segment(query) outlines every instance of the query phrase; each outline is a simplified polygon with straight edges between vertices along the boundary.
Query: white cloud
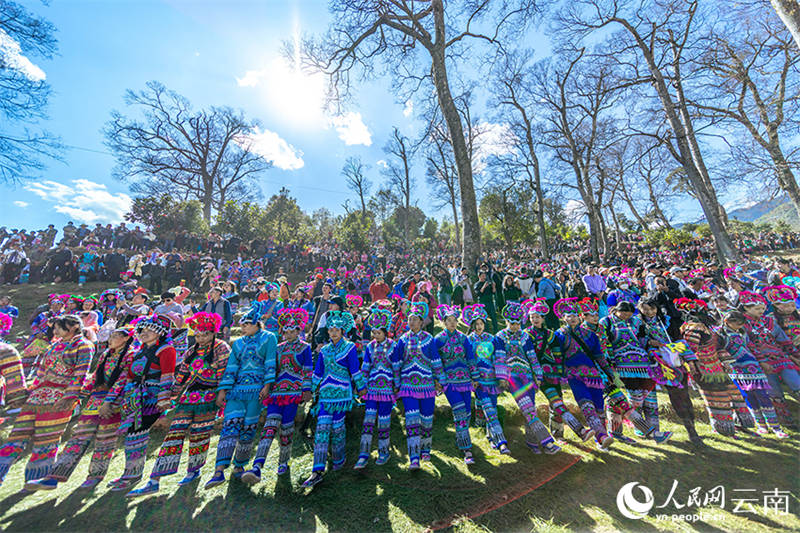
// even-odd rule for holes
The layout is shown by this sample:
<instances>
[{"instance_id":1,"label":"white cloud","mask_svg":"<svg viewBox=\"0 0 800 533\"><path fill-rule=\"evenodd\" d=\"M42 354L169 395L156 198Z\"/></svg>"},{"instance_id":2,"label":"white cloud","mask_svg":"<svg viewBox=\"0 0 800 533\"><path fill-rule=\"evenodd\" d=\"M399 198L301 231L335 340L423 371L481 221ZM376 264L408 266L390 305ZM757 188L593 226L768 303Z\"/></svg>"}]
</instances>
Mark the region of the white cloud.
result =
<instances>
[{"instance_id":1,"label":"white cloud","mask_svg":"<svg viewBox=\"0 0 800 533\"><path fill-rule=\"evenodd\" d=\"M511 126L507 123L491 123L483 121L476 124L477 134L475 141L473 159L473 173L480 174L485 170L487 161L491 156L501 156L513 152L512 143L514 136Z\"/></svg>"},{"instance_id":2,"label":"white cloud","mask_svg":"<svg viewBox=\"0 0 800 533\"><path fill-rule=\"evenodd\" d=\"M377 165L382 167L383 168L388 168L388 164L385 160L381 159L376 162Z\"/></svg>"},{"instance_id":3,"label":"white cloud","mask_svg":"<svg viewBox=\"0 0 800 533\"><path fill-rule=\"evenodd\" d=\"M20 44L15 40L2 29L0 29L0 62L7 68L19 71L30 80L35 82L42 81L46 78L45 72L22 54Z\"/></svg>"},{"instance_id":4,"label":"white cloud","mask_svg":"<svg viewBox=\"0 0 800 533\"><path fill-rule=\"evenodd\" d=\"M237 84L241 87L255 87L259 85L262 79L266 78L267 70L248 70L242 78L236 77Z\"/></svg>"},{"instance_id":5,"label":"white cloud","mask_svg":"<svg viewBox=\"0 0 800 533\"><path fill-rule=\"evenodd\" d=\"M348 112L330 119L330 123L336 130L340 139L344 141L346 145L360 145L371 146L372 143L370 131L364 123L361 114L357 112Z\"/></svg>"},{"instance_id":6,"label":"white cloud","mask_svg":"<svg viewBox=\"0 0 800 533\"><path fill-rule=\"evenodd\" d=\"M40 197L44 201L52 203L55 211L69 216L78 221L87 223L98 222L107 222L114 223L122 221L124 216L130 209L132 200L129 195L122 193L115 194L108 191L106 185L85 179L71 180L71 186L50 180L28 184L24 188Z\"/></svg>"},{"instance_id":7,"label":"white cloud","mask_svg":"<svg viewBox=\"0 0 800 533\"><path fill-rule=\"evenodd\" d=\"M586 208L583 201L574 199L569 199L564 206L564 214L568 224L573 227L584 223L586 215Z\"/></svg>"},{"instance_id":8,"label":"white cloud","mask_svg":"<svg viewBox=\"0 0 800 533\"><path fill-rule=\"evenodd\" d=\"M296 170L301 168L305 165L302 157L303 153L289 144L276 133L266 129L262 130L256 128L251 134L237 141L243 149L247 150L260 155L272 163L277 167L284 170Z\"/></svg>"},{"instance_id":9,"label":"white cloud","mask_svg":"<svg viewBox=\"0 0 800 533\"><path fill-rule=\"evenodd\" d=\"M25 208L29 206L30 205L28 202L20 201L14 201L13 204L18 207L23 208Z\"/></svg>"},{"instance_id":10,"label":"white cloud","mask_svg":"<svg viewBox=\"0 0 800 533\"><path fill-rule=\"evenodd\" d=\"M405 103L405 108L404 106L403 114L405 117L409 117L413 112L413 101L408 99Z\"/></svg>"}]
</instances>

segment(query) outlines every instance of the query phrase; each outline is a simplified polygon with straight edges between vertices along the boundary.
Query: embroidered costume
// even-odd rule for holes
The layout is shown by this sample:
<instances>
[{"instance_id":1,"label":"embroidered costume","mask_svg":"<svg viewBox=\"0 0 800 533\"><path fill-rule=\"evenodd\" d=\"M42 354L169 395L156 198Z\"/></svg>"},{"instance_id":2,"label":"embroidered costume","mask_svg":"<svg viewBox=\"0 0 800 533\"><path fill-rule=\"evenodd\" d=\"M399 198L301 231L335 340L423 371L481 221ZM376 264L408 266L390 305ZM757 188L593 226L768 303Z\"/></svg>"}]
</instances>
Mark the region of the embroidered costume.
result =
<instances>
[{"instance_id":1,"label":"embroidered costume","mask_svg":"<svg viewBox=\"0 0 800 533\"><path fill-rule=\"evenodd\" d=\"M472 381L478 378L472 346L465 334L455 329L451 331L446 328L434 337L434 344L438 352L443 366L444 378L442 384L446 398L451 407L454 420L457 447L466 453L470 450L472 446L469 430L469 423L471 416L471 399L473 387ZM461 311L457 306L439 305L436 311L437 318L443 322L448 317L459 318ZM469 465L472 461L471 453L464 458Z\"/></svg>"},{"instance_id":2,"label":"embroidered costume","mask_svg":"<svg viewBox=\"0 0 800 533\"><path fill-rule=\"evenodd\" d=\"M759 363L748 347L750 343L747 332L743 329L735 330L725 325L716 330L724 340L724 351L719 354L729 356L722 361L731 378L737 386L746 400L750 415L749 418L737 410L737 414L744 428L756 426L758 434L767 434L770 430L780 437L787 436L782 430L772 402L769 395L770 384Z\"/></svg>"},{"instance_id":3,"label":"embroidered costume","mask_svg":"<svg viewBox=\"0 0 800 533\"><path fill-rule=\"evenodd\" d=\"M501 384L507 384L509 390L526 420L526 442L534 453L540 453L540 447L548 454L560 451L560 447L555 444L552 436L538 417L535 404L535 394L538 387L537 382L542 379L542 370L537 358L535 346L531 337L523 330L512 331L510 326L495 335L495 369L497 378ZM524 312L520 303L512 302L503 307L502 314L507 323L521 324Z\"/></svg>"},{"instance_id":4,"label":"embroidered costume","mask_svg":"<svg viewBox=\"0 0 800 533\"><path fill-rule=\"evenodd\" d=\"M275 436L279 436L280 447L278 463L278 475L284 474L288 469L288 461L291 455L292 438L294 431L294 423L298 407L303 401L304 394L310 397L312 367L313 363L310 345L298 339L277 344L276 366L274 376L270 381L270 392L264 402L267 408L267 416L260 441L258 445L252 469L243 476L243 480L250 483L260 481L260 470L263 466ZM308 321L308 313L302 308L288 309L284 308L278 314L277 320L283 332L292 329L302 333Z\"/></svg>"},{"instance_id":5,"label":"embroidered costume","mask_svg":"<svg viewBox=\"0 0 800 533\"><path fill-rule=\"evenodd\" d=\"M594 433L583 425L566 407L563 401L562 382L567 382L561 343L559 339L554 332L546 328L544 320L550 310L544 298L539 298L531 301L529 306L523 302L523 308L528 308L528 315L533 323L535 316L541 317L543 321L541 327L537 327L532 324L526 331L533 341L537 359L542 369L542 381L540 387L548 401L550 412L550 430L554 436L562 436L564 422L583 440L588 440Z\"/></svg>"},{"instance_id":6,"label":"embroidered costume","mask_svg":"<svg viewBox=\"0 0 800 533\"><path fill-rule=\"evenodd\" d=\"M257 425L262 408L262 402L259 398L259 394L264 385L274 381L277 349L277 339L273 333L260 329L255 334L244 336L234 341L223 376L217 389L227 391L223 425L217 447L216 464L217 469L224 469L233 461L234 467L242 468L249 462L254 442ZM260 315L258 308L253 308L240 320L240 324L257 323Z\"/></svg>"},{"instance_id":7,"label":"embroidered costume","mask_svg":"<svg viewBox=\"0 0 800 533\"><path fill-rule=\"evenodd\" d=\"M118 350L107 348L100 357L97 367L86 389L89 394L88 400L81 411L81 415L72 431L72 436L57 457L51 474L38 483L36 488L55 489L58 482L67 481L90 445L94 440L94 449L89 466L87 478L83 486L89 488L93 487L105 477L118 441L118 428L121 420L119 411L112 412L109 418L100 418L99 411L108 393L122 374L127 356L131 349L129 341ZM121 331L130 337L132 333L126 330Z\"/></svg>"},{"instance_id":8,"label":"embroidered costume","mask_svg":"<svg viewBox=\"0 0 800 533\"><path fill-rule=\"evenodd\" d=\"M508 453L507 441L498 417L497 406L497 399L500 392L495 371L496 362L495 353L494 336L484 330L481 334L473 331L469 334L468 339L472 346L476 361L475 365L477 373L475 393L477 403L484 415L486 426L487 436L492 445L503 453ZM481 320L485 326L488 317L484 308L480 303L469 306L465 306L461 315L462 322L472 329L477 320Z\"/></svg>"},{"instance_id":9,"label":"embroidered costume","mask_svg":"<svg viewBox=\"0 0 800 533\"><path fill-rule=\"evenodd\" d=\"M91 342L78 334L68 341L55 340L40 361L36 377L29 390L29 394L4 445L0 449L0 484L5 477L10 467L26 448L28 441L32 441L32 451L25 469L25 482L37 480L49 474L55 459L60 439L71 417L80 392L84 387L94 348Z\"/></svg>"},{"instance_id":10,"label":"embroidered costume","mask_svg":"<svg viewBox=\"0 0 800 533\"><path fill-rule=\"evenodd\" d=\"M445 378L440 357L433 340L433 336L423 330L416 332L409 330L396 341L392 358L399 365L400 379L400 388L398 396L402 398L405 416L410 469L418 469L420 460L429 461L431 451L433 418L436 390L434 382L443 383ZM428 315L427 303L422 302L413 302L408 316L415 316L422 320Z\"/></svg>"},{"instance_id":11,"label":"embroidered costume","mask_svg":"<svg viewBox=\"0 0 800 533\"><path fill-rule=\"evenodd\" d=\"M132 355L122 376L105 396L104 403L121 406L122 412L119 433L124 433L125 460L125 469L121 477L111 482L112 490L124 490L137 483L141 479L145 463L150 428L162 415L169 406L176 358L176 351L169 341L169 331L172 324L167 317L156 315L137 321L136 332L140 333L146 329L156 332L160 337L153 346L144 345Z\"/></svg>"},{"instance_id":12,"label":"embroidered costume","mask_svg":"<svg viewBox=\"0 0 800 533\"><path fill-rule=\"evenodd\" d=\"M1 396L6 406L14 406L23 402L27 394L26 383L21 358L19 352L11 345L0 340L0 376L2 380L3 387Z\"/></svg>"},{"instance_id":13,"label":"embroidered costume","mask_svg":"<svg viewBox=\"0 0 800 533\"><path fill-rule=\"evenodd\" d=\"M353 391L353 383L358 391L364 391L365 383L359 367L359 362L355 344L341 337L336 343L330 342L321 347L312 376L312 391L317 397L316 413L317 419L314 448L313 472L320 474L325 471L330 446L334 470L341 468L345 461L345 415L351 408L354 402ZM351 313L338 311L328 311L327 327L341 329L343 337L353 328L353 319ZM313 475L305 484L310 485L309 481L319 479Z\"/></svg>"},{"instance_id":14,"label":"embroidered costume","mask_svg":"<svg viewBox=\"0 0 800 533\"><path fill-rule=\"evenodd\" d=\"M724 342L706 323L711 323L711 319L707 316L705 301L685 298L675 300L675 307L686 315L686 320L681 327L681 335L698 360L692 362L696 370L692 376L699 389L708 410L710 423L714 431L724 435L731 436L735 433L734 416L735 405L741 405L743 401L741 395L722 365L719 352L724 349Z\"/></svg>"}]
</instances>

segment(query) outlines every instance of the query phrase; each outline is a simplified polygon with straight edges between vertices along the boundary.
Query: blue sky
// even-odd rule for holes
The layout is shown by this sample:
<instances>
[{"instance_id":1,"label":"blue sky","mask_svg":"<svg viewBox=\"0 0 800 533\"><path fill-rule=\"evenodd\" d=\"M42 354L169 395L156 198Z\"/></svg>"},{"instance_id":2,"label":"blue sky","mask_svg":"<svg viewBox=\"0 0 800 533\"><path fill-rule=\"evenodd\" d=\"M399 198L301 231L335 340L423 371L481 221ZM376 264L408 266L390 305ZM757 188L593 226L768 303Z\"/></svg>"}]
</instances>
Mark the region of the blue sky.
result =
<instances>
[{"instance_id":1,"label":"blue sky","mask_svg":"<svg viewBox=\"0 0 800 533\"><path fill-rule=\"evenodd\" d=\"M341 115L332 117L321 110L324 79L299 73L279 55L281 42L302 34L323 32L328 26L327 2L320 0L61 0L46 6L35 0L25 0L22 4L50 20L58 28L59 55L50 61L31 58L44 72L54 92L49 105L49 119L43 125L68 145L61 162L51 162L40 178L12 187L0 186L3 195L11 200L0 211L0 226L36 229L53 222L59 228L69 220L90 223L119 221L130 203L129 186L110 178L115 159L106 152L100 131L113 108L124 112L123 95L126 89L141 90L149 80L156 80L187 97L196 108L222 104L243 109L248 117L262 121L263 129L257 133L259 150L275 164L259 181L265 199L286 185L306 211L324 207L342 213L341 205L354 195L347 190L340 172L347 156L360 156L371 168L369 177L377 185L384 146L394 126L414 138L421 126L410 103L396 101L386 80L360 84L354 99ZM418 205L431 214L431 201L421 164L415 167ZM525 45L546 51L548 46L540 32L531 32ZM679 206L682 215L700 212L696 202L688 199ZM496 153L489 134L484 155ZM502 125L486 122L487 129L502 129Z\"/></svg>"},{"instance_id":2,"label":"blue sky","mask_svg":"<svg viewBox=\"0 0 800 533\"><path fill-rule=\"evenodd\" d=\"M320 33L327 28L329 14L321 1L165 0L73 0L44 6L36 1L23 2L26 7L47 17L58 29L59 55L50 61L31 60L44 71L53 91L45 127L59 136L68 147L61 162L51 162L41 178L2 191L12 199L8 208L0 210L0 226L38 228L54 222L58 228L69 220L80 222L104 222L118 219L131 195L126 184L111 179L114 158L107 154L100 131L113 109L124 110L123 95L126 89L142 89L148 80L157 80L188 98L194 106L227 105L244 110L247 116L263 122L259 145L275 164L260 182L265 199L286 184L305 210L325 207L341 213L341 204L350 196L339 173L346 158L354 154L371 166L372 181L379 182L379 161L385 158L382 149L395 124L407 134L413 134L418 126L405 103L397 103L384 82L362 84L353 103L341 116L330 117L320 110L325 82L319 77L310 77L293 71L278 53L282 41L302 33ZM419 180L420 198L425 198L424 178Z\"/></svg>"}]
</instances>

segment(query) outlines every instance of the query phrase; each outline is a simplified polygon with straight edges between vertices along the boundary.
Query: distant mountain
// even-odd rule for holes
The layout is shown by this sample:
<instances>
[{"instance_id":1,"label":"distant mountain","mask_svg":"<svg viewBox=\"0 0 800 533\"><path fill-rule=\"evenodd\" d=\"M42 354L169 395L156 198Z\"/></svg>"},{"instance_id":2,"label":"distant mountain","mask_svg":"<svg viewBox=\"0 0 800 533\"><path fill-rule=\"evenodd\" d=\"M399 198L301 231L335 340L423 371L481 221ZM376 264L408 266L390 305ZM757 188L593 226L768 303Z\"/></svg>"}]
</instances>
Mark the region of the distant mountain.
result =
<instances>
[{"instance_id":1,"label":"distant mountain","mask_svg":"<svg viewBox=\"0 0 800 533\"><path fill-rule=\"evenodd\" d=\"M766 215L782 205L792 206L785 194L781 196L770 200L762 201L749 206L735 209L728 211L728 218L746 222L753 222Z\"/></svg>"},{"instance_id":2,"label":"distant mountain","mask_svg":"<svg viewBox=\"0 0 800 533\"><path fill-rule=\"evenodd\" d=\"M741 207L727 211L729 219L738 220L743 222L774 223L780 220L783 220L790 224L793 228L800 229L800 220L793 205L785 194L773 199L761 201L746 207ZM706 223L705 217L704 217L696 223Z\"/></svg>"},{"instance_id":3,"label":"distant mountain","mask_svg":"<svg viewBox=\"0 0 800 533\"><path fill-rule=\"evenodd\" d=\"M758 218L754 221L757 223L768 223L773 224L780 220L787 222L794 230L800 230L800 219L792 203L788 200Z\"/></svg>"}]
</instances>

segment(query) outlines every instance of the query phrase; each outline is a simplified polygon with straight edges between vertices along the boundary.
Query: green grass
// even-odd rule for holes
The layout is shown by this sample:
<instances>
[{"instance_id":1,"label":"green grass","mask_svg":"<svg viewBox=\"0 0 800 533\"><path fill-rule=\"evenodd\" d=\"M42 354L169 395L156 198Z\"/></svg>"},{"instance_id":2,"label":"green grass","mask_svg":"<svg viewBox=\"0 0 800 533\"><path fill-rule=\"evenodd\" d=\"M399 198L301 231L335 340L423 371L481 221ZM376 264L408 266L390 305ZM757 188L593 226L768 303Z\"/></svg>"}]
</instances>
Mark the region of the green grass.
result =
<instances>
[{"instance_id":1,"label":"green grass","mask_svg":"<svg viewBox=\"0 0 800 533\"><path fill-rule=\"evenodd\" d=\"M311 492L299 486L312 467L312 442L295 437L290 475L276 478L277 445L273 446L259 485L249 488L236 481L205 492L198 484L179 488L176 484L185 471L185 456L179 474L163 479L160 494L128 502L122 494L109 492L102 486L92 493L76 489L85 478L89 457L84 457L70 481L56 491L19 495L26 458L14 465L0 491L0 528L5 531L107 530L244 530L420 531L457 517L451 529L458 531L757 531L800 530L797 433L787 440L749 436L736 440L711 434L701 400L694 398L699 430L709 446L698 449L691 446L683 427L676 423L666 396L661 394L663 428L677 433L671 442L660 446L645 441L632 445L615 443L607 454L596 451L593 446L578 444L571 434L563 452L555 456L533 455L525 448L521 415L508 394L499 403L512 454L504 457L491 450L481 429L471 428L477 464L467 469L456 448L451 415L443 398L438 399L435 419L433 461L417 473L408 473L401 416L392 416L392 460L382 468L371 465L363 472L352 471L362 412L356 411L354 425L348 426L348 465L343 471L327 474L325 481ZM652 489L657 506L662 504L674 480L680 481L676 495L685 501L691 488L724 485L728 499L720 521L687 523L655 520L652 516L638 521L623 518L615 506L616 493L623 484L637 480ZM732 514L732 489L757 489L758 493L776 488L791 492L790 515L769 514L758 504L755 514ZM48 287L33 286L17 289L17 305L24 308L52 290ZM580 456L581 460L546 484L515 500L528 487L535 486L571 462L571 456ZM152 438L145 473L149 472L163 435L159 433ZM115 455L107 480L120 475L124 463L121 451ZM212 441L209 464L203 468L203 482L212 474L216 436ZM461 518L493 507L499 507L473 519ZM10 427L7 422L0 431L4 439ZM669 514L683 512L670 507L662 511ZM570 394L567 403L576 408Z\"/></svg>"}]
</instances>

